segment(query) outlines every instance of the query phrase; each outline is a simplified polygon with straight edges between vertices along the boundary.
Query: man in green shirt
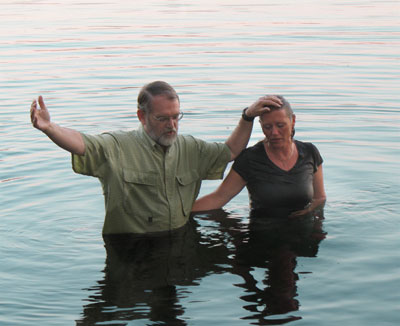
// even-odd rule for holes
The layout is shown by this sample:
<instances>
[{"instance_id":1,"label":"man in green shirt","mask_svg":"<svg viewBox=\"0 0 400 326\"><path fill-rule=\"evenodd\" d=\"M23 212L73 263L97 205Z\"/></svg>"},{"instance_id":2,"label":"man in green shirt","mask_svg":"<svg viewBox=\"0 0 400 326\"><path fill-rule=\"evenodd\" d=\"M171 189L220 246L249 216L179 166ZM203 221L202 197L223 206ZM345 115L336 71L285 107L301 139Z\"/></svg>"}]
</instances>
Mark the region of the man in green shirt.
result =
<instances>
[{"instance_id":1,"label":"man in green shirt","mask_svg":"<svg viewBox=\"0 0 400 326\"><path fill-rule=\"evenodd\" d=\"M178 95L170 85L164 82L157 81L144 86L138 95L138 109L137 114L142 126L137 130L126 132L112 132L95 136L81 133L75 130L62 127L52 122L41 95L38 99L40 110L37 106L37 100L33 101L31 107L31 120L34 127L42 131L55 143L62 148L72 153L72 165L74 172L99 178L103 188L106 215L102 234L146 234L177 229L183 226L188 220L191 208L199 192L202 179L221 179L227 163L235 158L247 145L252 129L254 117L268 110L270 105L281 106L280 100L273 96L264 96L243 111L239 124L225 143L209 143L193 137L178 135L178 124L183 114L180 110L180 103Z\"/></svg>"}]
</instances>

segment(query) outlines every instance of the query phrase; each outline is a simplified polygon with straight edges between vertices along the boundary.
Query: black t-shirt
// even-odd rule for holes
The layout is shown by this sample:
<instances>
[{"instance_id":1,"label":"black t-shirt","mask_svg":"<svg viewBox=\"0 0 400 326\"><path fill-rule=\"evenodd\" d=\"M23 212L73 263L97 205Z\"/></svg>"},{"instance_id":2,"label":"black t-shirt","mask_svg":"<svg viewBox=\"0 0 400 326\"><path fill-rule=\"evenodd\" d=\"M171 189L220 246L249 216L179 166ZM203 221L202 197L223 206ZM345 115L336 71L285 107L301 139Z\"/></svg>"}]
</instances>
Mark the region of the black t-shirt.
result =
<instances>
[{"instance_id":1,"label":"black t-shirt","mask_svg":"<svg viewBox=\"0 0 400 326\"><path fill-rule=\"evenodd\" d=\"M232 167L247 183L246 186L249 192L250 204L252 211L252 215L274 217L287 217L291 212L305 208L311 201L313 197L313 177L319 165L322 164L323 160L317 148L311 143L307 143L295 140L295 144L299 154L298 159L293 168L288 171L282 170L271 161L265 151L262 140L253 146L246 149L237 157Z\"/></svg>"}]
</instances>

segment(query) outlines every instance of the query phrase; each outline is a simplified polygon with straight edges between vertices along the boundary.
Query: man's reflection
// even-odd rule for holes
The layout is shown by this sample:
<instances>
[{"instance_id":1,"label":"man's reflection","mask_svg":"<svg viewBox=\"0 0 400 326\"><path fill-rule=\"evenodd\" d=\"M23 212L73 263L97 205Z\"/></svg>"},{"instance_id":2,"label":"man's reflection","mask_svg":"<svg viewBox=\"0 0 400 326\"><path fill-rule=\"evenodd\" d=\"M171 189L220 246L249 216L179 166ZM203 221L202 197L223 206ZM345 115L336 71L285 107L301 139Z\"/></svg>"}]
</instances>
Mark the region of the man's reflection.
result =
<instances>
[{"instance_id":1,"label":"man's reflection","mask_svg":"<svg viewBox=\"0 0 400 326\"><path fill-rule=\"evenodd\" d=\"M204 237L198 230L198 226L192 218L189 223L184 227L171 233L156 236L134 237L127 235L110 236L104 237L105 246L107 254L106 265L104 271L104 280L100 281L97 286L88 290L93 293L90 297L91 303L85 306L82 320L77 321L77 325L91 325L101 322L113 322L113 324L126 325L126 321L141 319L160 322L170 325L187 325L182 316L185 310L180 303L180 299L187 296L187 287L197 285L196 281L208 274L221 272L222 268L217 265L227 260L226 249L218 235Z\"/></svg>"},{"instance_id":2,"label":"man's reflection","mask_svg":"<svg viewBox=\"0 0 400 326\"><path fill-rule=\"evenodd\" d=\"M200 280L209 274L224 273L232 273L241 277L242 283L233 285L243 288L245 294L241 296L245 313L242 319L250 319L252 324L264 325L285 323L301 318L288 314L298 310L297 289L296 282L298 278L296 271L297 257L316 257L320 241L325 237L322 227L322 218L308 217L293 219L233 218L222 210L217 210L202 215L197 213L195 222L192 218L186 226L176 232L161 236L136 238L130 236L104 237L107 256L104 277L95 287L90 288L89 304L84 307L83 318L76 325L91 325L102 322L111 322L115 325L126 325L127 321L140 319L168 325L186 325L185 308L182 304L183 299L190 295L190 287L198 285ZM227 302L227 309L236 309ZM218 293L210 293L211 299ZM216 292L225 290L216 288Z\"/></svg>"}]
</instances>

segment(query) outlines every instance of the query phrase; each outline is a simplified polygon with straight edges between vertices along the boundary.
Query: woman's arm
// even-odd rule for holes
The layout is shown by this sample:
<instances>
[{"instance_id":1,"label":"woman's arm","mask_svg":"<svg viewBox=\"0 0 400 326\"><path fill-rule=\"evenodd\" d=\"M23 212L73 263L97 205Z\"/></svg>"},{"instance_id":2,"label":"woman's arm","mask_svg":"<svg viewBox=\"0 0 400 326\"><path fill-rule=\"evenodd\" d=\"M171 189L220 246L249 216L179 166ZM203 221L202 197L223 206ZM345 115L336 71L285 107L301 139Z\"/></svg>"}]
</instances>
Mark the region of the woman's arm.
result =
<instances>
[{"instance_id":1,"label":"woman's arm","mask_svg":"<svg viewBox=\"0 0 400 326\"><path fill-rule=\"evenodd\" d=\"M220 185L215 191L196 200L192 208L192 211L203 211L221 208L240 192L246 184L246 182L238 173L231 169L228 175Z\"/></svg>"},{"instance_id":2,"label":"woman's arm","mask_svg":"<svg viewBox=\"0 0 400 326\"><path fill-rule=\"evenodd\" d=\"M294 217L304 215L317 209L322 208L324 207L326 200L326 195L324 187L323 172L322 163L318 168L314 175L313 184L314 191L314 195L312 200L309 206L305 209L299 211L293 212L290 216L290 217Z\"/></svg>"},{"instance_id":3,"label":"woman's arm","mask_svg":"<svg viewBox=\"0 0 400 326\"><path fill-rule=\"evenodd\" d=\"M324 187L323 172L322 163L318 168L314 176L313 184L314 190L314 192L313 201L317 201L321 203L325 203L326 199L326 195Z\"/></svg>"}]
</instances>

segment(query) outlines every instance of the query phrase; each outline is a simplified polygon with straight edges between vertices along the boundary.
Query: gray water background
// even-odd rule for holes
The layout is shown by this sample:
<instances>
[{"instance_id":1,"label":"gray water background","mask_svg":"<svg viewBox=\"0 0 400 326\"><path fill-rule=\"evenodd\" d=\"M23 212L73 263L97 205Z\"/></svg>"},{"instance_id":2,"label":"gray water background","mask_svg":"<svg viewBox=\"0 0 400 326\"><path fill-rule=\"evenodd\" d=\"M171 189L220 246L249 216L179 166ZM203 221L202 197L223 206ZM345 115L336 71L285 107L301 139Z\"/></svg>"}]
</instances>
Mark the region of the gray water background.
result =
<instances>
[{"instance_id":1,"label":"gray water background","mask_svg":"<svg viewBox=\"0 0 400 326\"><path fill-rule=\"evenodd\" d=\"M242 109L264 94L283 94L291 103L297 116L296 137L300 140L313 142L319 149L324 159L325 184L328 198L323 225L326 235L315 257L297 257L297 290L298 310L285 315L264 317L264 323L294 315L299 317L292 325L397 325L400 320L399 197L400 1L318 1L314 0L252 1L132 1L23 0L0 2L0 286L0 325L72 325L83 318L85 308L91 303L99 303L93 294L103 281L106 255L101 234L105 206L97 179L75 175L70 168L70 156L50 142L43 134L31 127L28 114L31 100L40 94L44 96L53 120L64 126L90 133L121 129L126 130L138 127L135 106L137 92L143 84L158 79L170 82L180 94L185 117L180 124L180 132L211 141L224 141L236 125ZM191 285L177 286L181 325L242 325L259 324L246 309L239 277L228 270L218 273L208 272ZM151 318L145 304L138 307L102 307L92 321L85 323L103 325L161 325L164 321ZM229 216L245 220L248 215L248 198L245 190L224 208ZM218 227L199 216L199 233L218 232ZM135 317L126 317L121 313L105 318L110 311L141 310ZM203 184L202 194L212 191L220 181L208 181ZM266 269L254 267L252 273L255 279L263 280ZM256 122L250 144L262 138L261 130Z\"/></svg>"}]
</instances>

